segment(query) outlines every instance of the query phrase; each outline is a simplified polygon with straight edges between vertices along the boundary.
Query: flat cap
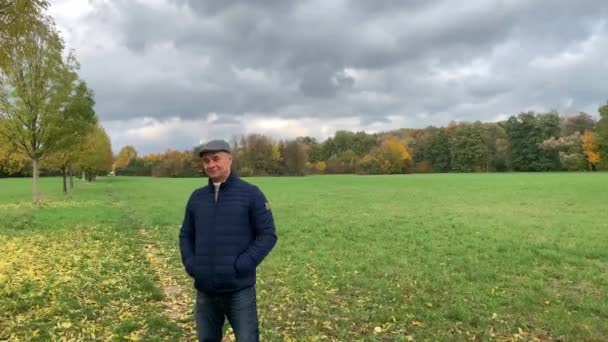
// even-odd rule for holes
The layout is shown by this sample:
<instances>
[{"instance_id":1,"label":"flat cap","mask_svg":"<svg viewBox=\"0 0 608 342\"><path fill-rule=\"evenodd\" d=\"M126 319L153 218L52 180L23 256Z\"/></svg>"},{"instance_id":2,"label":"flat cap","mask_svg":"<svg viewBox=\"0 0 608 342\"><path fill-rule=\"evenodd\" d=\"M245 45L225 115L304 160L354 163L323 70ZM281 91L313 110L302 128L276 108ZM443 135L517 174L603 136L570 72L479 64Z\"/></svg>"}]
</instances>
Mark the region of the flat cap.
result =
<instances>
[{"instance_id":1,"label":"flat cap","mask_svg":"<svg viewBox=\"0 0 608 342\"><path fill-rule=\"evenodd\" d=\"M231 153L230 145L226 141L222 140L213 140L197 146L194 149L194 154L199 157L201 157L203 153L210 152L216 152L223 151L229 153Z\"/></svg>"}]
</instances>

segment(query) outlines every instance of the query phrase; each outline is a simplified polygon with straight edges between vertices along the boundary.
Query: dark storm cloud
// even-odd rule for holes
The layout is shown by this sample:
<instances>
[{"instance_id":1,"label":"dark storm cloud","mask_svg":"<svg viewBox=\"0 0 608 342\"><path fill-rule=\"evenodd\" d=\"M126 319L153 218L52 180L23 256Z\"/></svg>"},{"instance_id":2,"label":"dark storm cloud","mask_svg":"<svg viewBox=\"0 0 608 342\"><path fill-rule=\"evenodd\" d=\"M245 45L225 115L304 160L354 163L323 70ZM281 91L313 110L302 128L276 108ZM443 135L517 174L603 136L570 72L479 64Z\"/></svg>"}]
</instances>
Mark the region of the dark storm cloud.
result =
<instances>
[{"instance_id":1,"label":"dark storm cloud","mask_svg":"<svg viewBox=\"0 0 608 342\"><path fill-rule=\"evenodd\" d=\"M323 118L358 117L362 123L389 122L388 117L405 116L409 125L421 127L431 124L444 124L452 120L493 120L502 115L529 109L594 110L607 96L608 65L604 56L608 55L608 3L601 0L566 1L482 0L459 2L445 0L417 1L380 0L322 1L213 1L191 0L141 1L115 0L92 3L93 8L73 29L86 30L88 38L68 40L79 53L83 76L96 91L98 108L102 118L116 120L142 117L196 119L204 118L211 113L220 113L217 120L238 121L243 115L286 118L309 117Z\"/></svg>"}]
</instances>

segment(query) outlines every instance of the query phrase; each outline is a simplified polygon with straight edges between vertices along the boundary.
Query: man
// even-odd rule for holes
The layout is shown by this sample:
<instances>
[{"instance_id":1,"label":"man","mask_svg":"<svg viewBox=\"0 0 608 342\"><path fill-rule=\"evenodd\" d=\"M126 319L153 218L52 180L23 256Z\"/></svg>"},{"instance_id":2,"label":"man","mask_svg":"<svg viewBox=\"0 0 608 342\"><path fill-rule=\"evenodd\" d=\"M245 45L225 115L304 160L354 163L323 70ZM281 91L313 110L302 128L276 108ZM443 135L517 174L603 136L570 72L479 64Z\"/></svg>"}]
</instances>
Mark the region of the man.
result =
<instances>
[{"instance_id":1,"label":"man","mask_svg":"<svg viewBox=\"0 0 608 342\"><path fill-rule=\"evenodd\" d=\"M208 185L194 191L188 201L180 234L180 249L183 263L187 272L194 280L197 296L195 307L195 319L199 341L221 341L224 321L226 317L234 331L237 341L259 341L255 286L256 278L256 268L275 245L277 238L272 214L268 203L264 195L257 187L242 180L231 172L232 157L229 144L222 140L214 140L195 148L195 154L202 158L204 170L208 177Z\"/></svg>"}]
</instances>

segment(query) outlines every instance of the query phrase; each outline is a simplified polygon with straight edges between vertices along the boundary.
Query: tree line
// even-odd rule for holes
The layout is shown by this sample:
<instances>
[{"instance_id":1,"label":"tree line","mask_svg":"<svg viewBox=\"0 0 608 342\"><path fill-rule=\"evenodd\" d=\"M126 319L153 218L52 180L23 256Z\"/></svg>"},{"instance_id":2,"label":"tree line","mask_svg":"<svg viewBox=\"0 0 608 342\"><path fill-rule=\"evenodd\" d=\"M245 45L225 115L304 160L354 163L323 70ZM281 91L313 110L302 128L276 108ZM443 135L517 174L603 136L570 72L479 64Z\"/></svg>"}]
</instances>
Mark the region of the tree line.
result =
<instances>
[{"instance_id":1,"label":"tree line","mask_svg":"<svg viewBox=\"0 0 608 342\"><path fill-rule=\"evenodd\" d=\"M73 51L67 51L52 19L46 12L49 5L47 0L5 0L0 3L0 86L0 171L3 175L18 173L31 175L33 179L33 202L39 203L39 176L41 168L63 175L63 190L67 193L67 178L75 172L83 172L88 180L94 180L96 175L110 172L113 159L110 139L100 124L94 109L94 93L78 75L79 66ZM74 182L70 176L71 187Z\"/></svg>"},{"instance_id":2,"label":"tree line","mask_svg":"<svg viewBox=\"0 0 608 342\"><path fill-rule=\"evenodd\" d=\"M234 157L233 167L240 176L295 176L311 174L387 174L443 172L568 171L592 171L608 169L608 104L599 107L600 120L596 121L591 115L584 113L562 117L556 112L544 113L524 112L500 122L452 122L446 127L429 127L422 129L404 129L373 134L362 132L339 131L332 137L320 142L313 137L301 137L291 140L275 140L262 134L252 134L233 139L231 143ZM117 175L128 175L170 177L195 177L203 175L200 160L189 151L168 150L163 153L139 156L134 146L124 146L118 154L114 166Z\"/></svg>"}]
</instances>

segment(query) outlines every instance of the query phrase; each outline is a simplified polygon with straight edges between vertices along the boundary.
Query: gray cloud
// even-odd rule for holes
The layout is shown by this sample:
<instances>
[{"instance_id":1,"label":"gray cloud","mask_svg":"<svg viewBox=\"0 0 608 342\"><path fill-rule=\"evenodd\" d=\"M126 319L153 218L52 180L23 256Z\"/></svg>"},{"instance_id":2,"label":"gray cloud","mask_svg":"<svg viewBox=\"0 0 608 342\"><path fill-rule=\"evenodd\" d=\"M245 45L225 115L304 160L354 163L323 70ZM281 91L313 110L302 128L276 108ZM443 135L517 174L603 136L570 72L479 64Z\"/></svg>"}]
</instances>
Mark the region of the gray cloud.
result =
<instances>
[{"instance_id":1,"label":"gray cloud","mask_svg":"<svg viewBox=\"0 0 608 342\"><path fill-rule=\"evenodd\" d=\"M59 26L69 33L68 46L75 48L82 66L81 74L96 91L98 112L103 120L120 121L148 117L165 122L171 118L202 120L212 113L221 113L211 125L240 123L239 131L249 131L242 118L358 118L362 129L375 123L387 125L397 117L412 127L445 124L451 120L488 120L530 109L586 110L593 112L608 96L608 65L604 58L608 53L608 3L601 0L562 1L482 0L457 3L448 0L414 1L379 0L321 1L214 1L190 0L140 1L91 1L89 10L76 17L56 15Z\"/></svg>"}]
</instances>

